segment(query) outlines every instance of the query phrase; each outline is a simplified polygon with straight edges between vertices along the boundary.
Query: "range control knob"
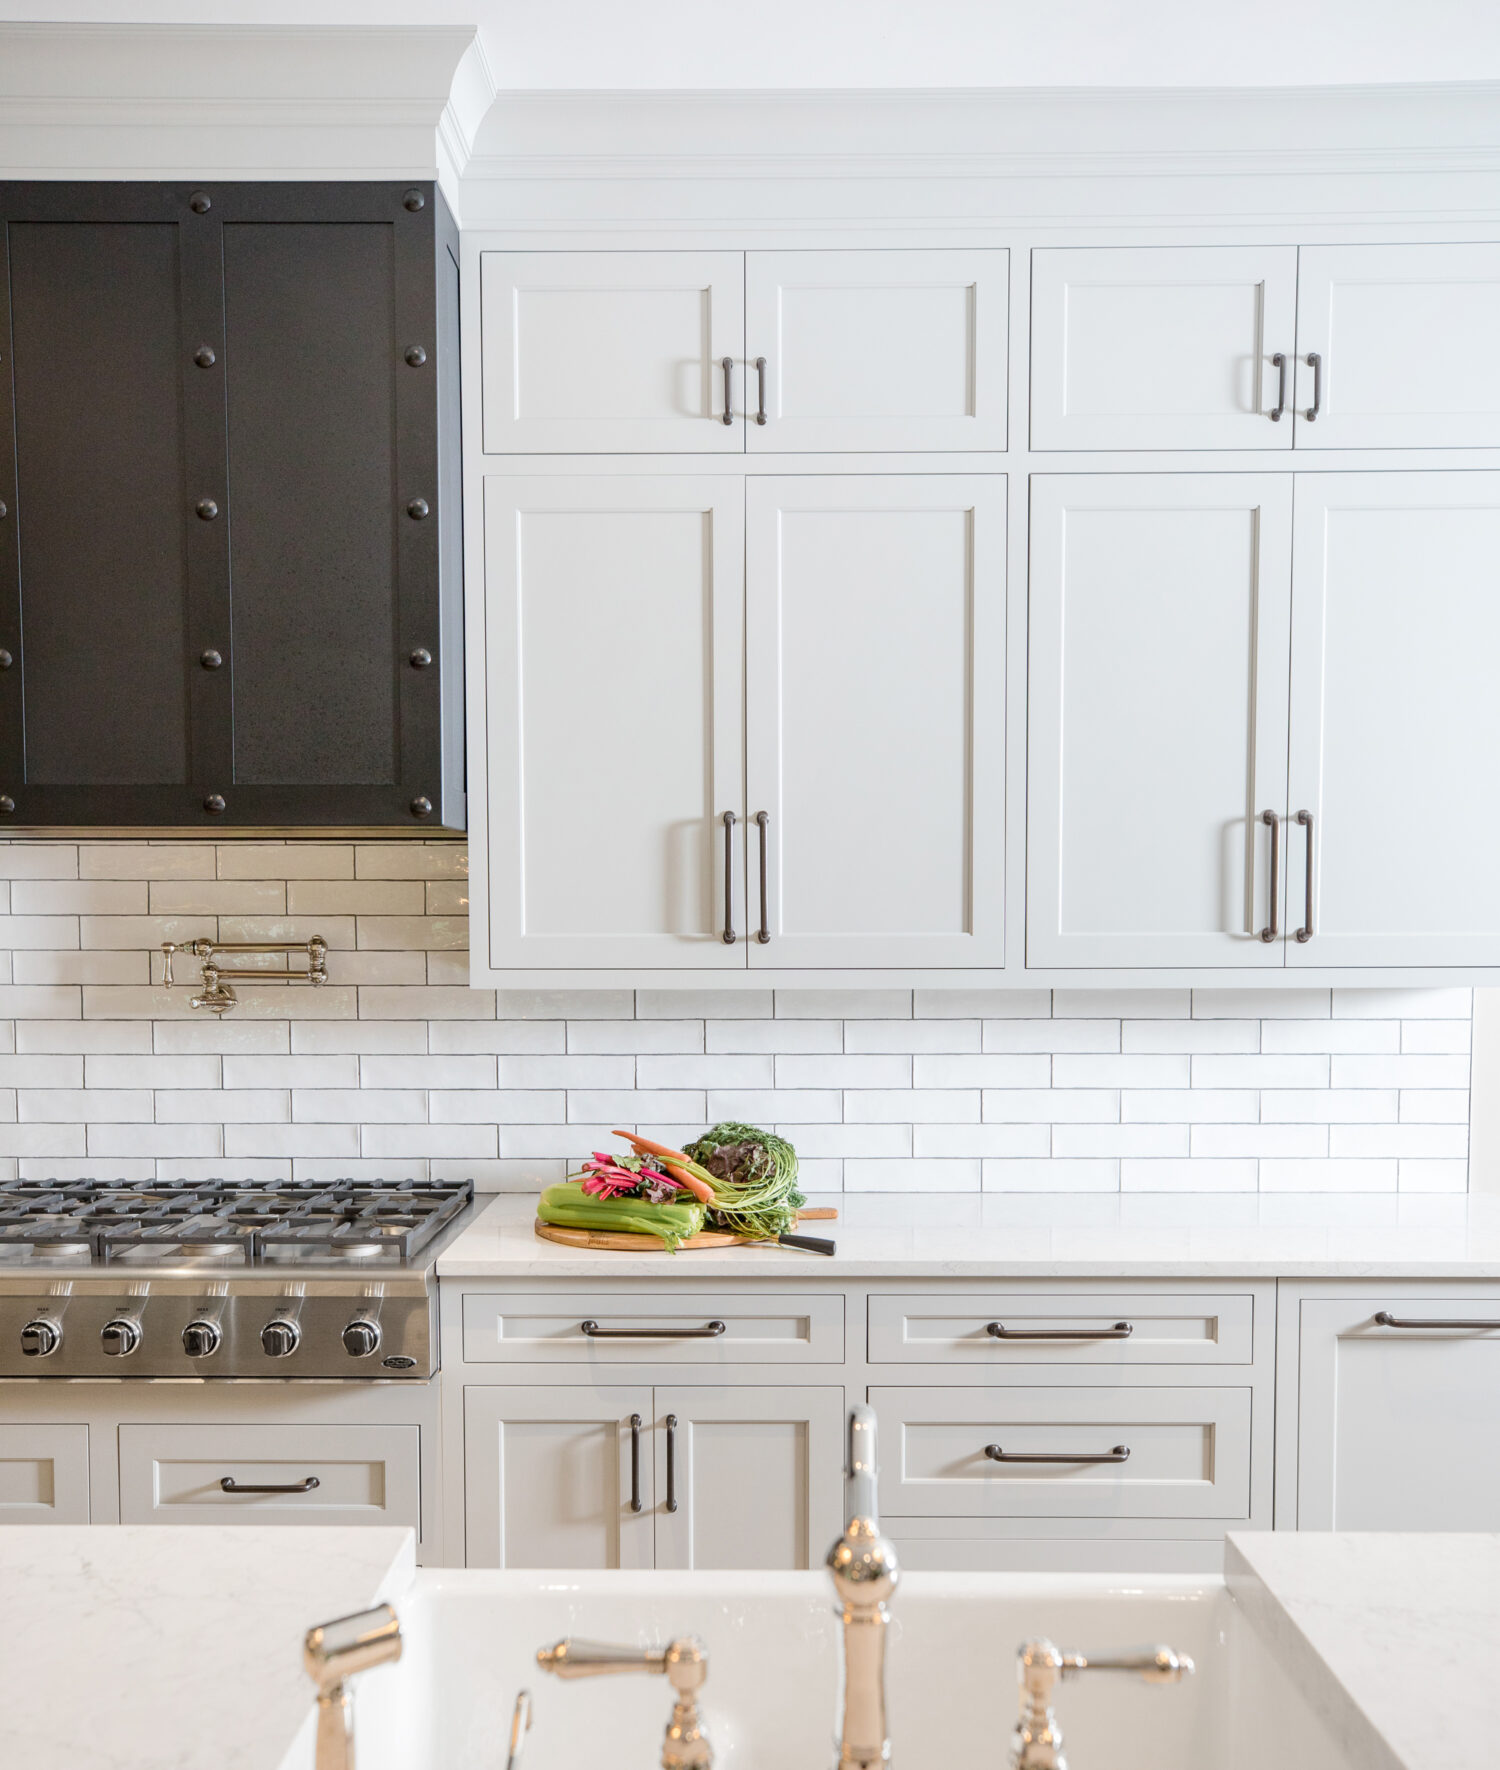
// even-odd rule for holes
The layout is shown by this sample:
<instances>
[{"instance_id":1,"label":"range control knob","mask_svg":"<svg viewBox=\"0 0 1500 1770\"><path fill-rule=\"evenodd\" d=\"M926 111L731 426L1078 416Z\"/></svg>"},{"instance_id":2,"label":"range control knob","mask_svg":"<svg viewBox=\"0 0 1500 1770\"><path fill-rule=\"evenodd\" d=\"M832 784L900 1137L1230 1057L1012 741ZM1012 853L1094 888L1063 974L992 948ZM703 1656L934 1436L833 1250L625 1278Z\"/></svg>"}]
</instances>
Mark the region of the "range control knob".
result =
<instances>
[{"instance_id":1,"label":"range control knob","mask_svg":"<svg viewBox=\"0 0 1500 1770\"><path fill-rule=\"evenodd\" d=\"M222 1332L218 1323L211 1320L195 1319L187 1324L182 1331L182 1342L185 1353L191 1358L198 1359L210 1357L218 1351L222 1343Z\"/></svg>"},{"instance_id":2,"label":"range control knob","mask_svg":"<svg viewBox=\"0 0 1500 1770\"><path fill-rule=\"evenodd\" d=\"M275 1318L261 1330L261 1342L266 1355L275 1358L287 1357L295 1352L300 1343L301 1333L296 1322L283 1318Z\"/></svg>"},{"instance_id":3,"label":"range control knob","mask_svg":"<svg viewBox=\"0 0 1500 1770\"><path fill-rule=\"evenodd\" d=\"M55 1352L61 1344L62 1334L59 1324L51 1320L40 1318L28 1322L22 1329L20 1335L20 1344L23 1355L30 1357L46 1357Z\"/></svg>"},{"instance_id":4,"label":"range control knob","mask_svg":"<svg viewBox=\"0 0 1500 1770\"><path fill-rule=\"evenodd\" d=\"M352 1357L360 1358L372 1356L381 1346L381 1334L378 1324L365 1318L356 1318L348 1323L342 1333L342 1342L347 1353Z\"/></svg>"},{"instance_id":5,"label":"range control knob","mask_svg":"<svg viewBox=\"0 0 1500 1770\"><path fill-rule=\"evenodd\" d=\"M111 1357L122 1357L134 1354L141 1342L141 1329L138 1322L126 1316L108 1321L101 1330L101 1341L103 1352Z\"/></svg>"}]
</instances>

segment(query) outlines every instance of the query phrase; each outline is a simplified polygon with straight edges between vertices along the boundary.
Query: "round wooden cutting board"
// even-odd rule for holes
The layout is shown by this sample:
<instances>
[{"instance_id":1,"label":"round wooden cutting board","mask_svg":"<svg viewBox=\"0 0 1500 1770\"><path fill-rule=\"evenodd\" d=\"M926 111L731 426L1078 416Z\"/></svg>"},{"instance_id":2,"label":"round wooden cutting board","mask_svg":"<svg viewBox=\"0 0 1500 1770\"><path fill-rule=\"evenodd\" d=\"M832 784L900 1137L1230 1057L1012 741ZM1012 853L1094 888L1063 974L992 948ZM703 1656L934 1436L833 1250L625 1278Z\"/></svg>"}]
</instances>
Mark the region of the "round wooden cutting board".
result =
<instances>
[{"instance_id":1,"label":"round wooden cutting board","mask_svg":"<svg viewBox=\"0 0 1500 1770\"><path fill-rule=\"evenodd\" d=\"M669 1251L659 1237L644 1233L594 1231L545 1223L538 1218L533 1225L537 1238L575 1248L638 1253L665 1253ZM703 1231L679 1243L679 1251L718 1249L739 1245L777 1245L773 1240L722 1231ZM816 1208L799 1212L798 1221L837 1219L837 1208Z\"/></svg>"}]
</instances>

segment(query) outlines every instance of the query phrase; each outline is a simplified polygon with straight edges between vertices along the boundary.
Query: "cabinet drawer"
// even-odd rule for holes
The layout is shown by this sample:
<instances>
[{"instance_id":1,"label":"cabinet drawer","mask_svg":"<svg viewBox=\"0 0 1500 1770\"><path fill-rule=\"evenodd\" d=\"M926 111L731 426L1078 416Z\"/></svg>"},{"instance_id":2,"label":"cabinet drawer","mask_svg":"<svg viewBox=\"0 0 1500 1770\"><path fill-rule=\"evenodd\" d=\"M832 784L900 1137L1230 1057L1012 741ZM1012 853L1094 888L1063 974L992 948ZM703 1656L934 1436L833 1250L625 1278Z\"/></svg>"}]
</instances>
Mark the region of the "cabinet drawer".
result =
<instances>
[{"instance_id":1,"label":"cabinet drawer","mask_svg":"<svg viewBox=\"0 0 1500 1770\"><path fill-rule=\"evenodd\" d=\"M85 1424L0 1423L0 1524L81 1524L89 1522L88 1428Z\"/></svg>"},{"instance_id":2,"label":"cabinet drawer","mask_svg":"<svg viewBox=\"0 0 1500 1770\"><path fill-rule=\"evenodd\" d=\"M207 1425L122 1424L119 1430L122 1523L388 1525L420 1527L419 1426ZM262 1486L286 1491L227 1492L221 1483L227 1478L243 1490Z\"/></svg>"},{"instance_id":3,"label":"cabinet drawer","mask_svg":"<svg viewBox=\"0 0 1500 1770\"><path fill-rule=\"evenodd\" d=\"M841 1363L844 1356L844 1298L840 1295L737 1295L726 1303L722 1293L672 1293L653 1296L635 1290L517 1295L467 1294L463 1300L464 1359L471 1363L523 1363L591 1366L638 1363L700 1365ZM723 1323L720 1331L708 1331L713 1323Z\"/></svg>"},{"instance_id":4,"label":"cabinet drawer","mask_svg":"<svg viewBox=\"0 0 1500 1770\"><path fill-rule=\"evenodd\" d=\"M989 1368L1026 1364L1158 1365L1163 1364L1247 1365L1252 1359L1253 1300L1249 1295L1104 1293L1072 1294L976 1292L871 1296L868 1314L870 1363L940 1363Z\"/></svg>"},{"instance_id":5,"label":"cabinet drawer","mask_svg":"<svg viewBox=\"0 0 1500 1770\"><path fill-rule=\"evenodd\" d=\"M1053 1388L1005 1385L982 1388L871 1388L885 1450L879 1491L882 1516L1179 1518L1240 1520L1249 1516L1250 1389L1178 1387ZM1045 1462L1001 1462L986 1455L987 1445L1008 1453L1059 1459ZM1119 1447L1129 1456L1115 1463L1067 1460L1110 1453Z\"/></svg>"}]
</instances>

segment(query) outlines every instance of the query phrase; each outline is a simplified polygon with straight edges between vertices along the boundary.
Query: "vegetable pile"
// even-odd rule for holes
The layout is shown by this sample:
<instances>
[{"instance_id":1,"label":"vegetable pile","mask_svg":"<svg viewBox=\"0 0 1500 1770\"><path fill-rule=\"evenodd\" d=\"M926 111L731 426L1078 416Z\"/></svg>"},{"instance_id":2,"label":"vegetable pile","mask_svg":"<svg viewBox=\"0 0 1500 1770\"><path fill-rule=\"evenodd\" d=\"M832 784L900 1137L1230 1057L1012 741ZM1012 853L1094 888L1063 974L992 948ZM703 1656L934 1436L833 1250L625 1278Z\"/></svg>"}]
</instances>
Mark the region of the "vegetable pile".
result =
<instances>
[{"instance_id":1,"label":"vegetable pile","mask_svg":"<svg viewBox=\"0 0 1500 1770\"><path fill-rule=\"evenodd\" d=\"M543 1192L537 1212L542 1221L576 1228L654 1234L674 1253L681 1242L707 1227L769 1240L794 1228L804 1197L796 1188L797 1158L790 1143L750 1126L731 1122L718 1124L681 1152L626 1131L615 1131L635 1152L628 1155L595 1151L577 1174Z\"/></svg>"}]
</instances>

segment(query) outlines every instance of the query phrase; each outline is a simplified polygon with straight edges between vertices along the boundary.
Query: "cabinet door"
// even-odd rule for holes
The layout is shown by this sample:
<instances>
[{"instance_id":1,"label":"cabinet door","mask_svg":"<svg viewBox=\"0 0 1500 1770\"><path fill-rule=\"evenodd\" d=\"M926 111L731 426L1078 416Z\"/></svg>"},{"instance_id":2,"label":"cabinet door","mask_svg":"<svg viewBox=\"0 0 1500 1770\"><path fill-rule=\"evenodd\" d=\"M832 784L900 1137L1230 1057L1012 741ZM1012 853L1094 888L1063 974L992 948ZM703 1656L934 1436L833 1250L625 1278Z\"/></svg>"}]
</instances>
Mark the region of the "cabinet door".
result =
<instances>
[{"instance_id":1,"label":"cabinet door","mask_svg":"<svg viewBox=\"0 0 1500 1770\"><path fill-rule=\"evenodd\" d=\"M1355 1531L1423 1531L1492 1532L1500 1529L1500 1488L1494 1477L1500 1454L1500 1292L1445 1294L1441 1287L1422 1296L1363 1293L1337 1300L1301 1299L1299 1324L1295 1511L1278 1492L1277 1527ZM1374 1319L1383 1310L1401 1322L1474 1320L1474 1327L1383 1326Z\"/></svg>"},{"instance_id":2,"label":"cabinet door","mask_svg":"<svg viewBox=\"0 0 1500 1770\"><path fill-rule=\"evenodd\" d=\"M1302 247L1299 262L1296 448L1427 447L1479 447L1500 445L1500 244L1427 245ZM1321 358L1321 389L1316 386L1310 354ZM1307 418L1319 390L1316 420Z\"/></svg>"},{"instance_id":3,"label":"cabinet door","mask_svg":"<svg viewBox=\"0 0 1500 1770\"><path fill-rule=\"evenodd\" d=\"M470 636L484 660L481 742L486 750L489 787L486 892L490 966L744 968L744 945L726 940L724 812L743 813L743 487L739 478L490 478L485 485L486 576L481 631ZM742 830L731 831L733 910L742 909Z\"/></svg>"},{"instance_id":4,"label":"cabinet door","mask_svg":"<svg viewBox=\"0 0 1500 1770\"><path fill-rule=\"evenodd\" d=\"M746 447L751 451L1002 450L1006 447L1008 251L980 250L755 251L746 256Z\"/></svg>"},{"instance_id":5,"label":"cabinet door","mask_svg":"<svg viewBox=\"0 0 1500 1770\"><path fill-rule=\"evenodd\" d=\"M548 1384L531 1387L469 1387L464 1392L466 1565L551 1569L646 1568L652 1566L652 1390L648 1387L560 1387Z\"/></svg>"},{"instance_id":6,"label":"cabinet door","mask_svg":"<svg viewBox=\"0 0 1500 1770\"><path fill-rule=\"evenodd\" d=\"M658 1568L800 1570L817 1567L841 1528L844 1398L843 1388L660 1388L656 1388L656 1468L655 1563Z\"/></svg>"},{"instance_id":7,"label":"cabinet door","mask_svg":"<svg viewBox=\"0 0 1500 1770\"><path fill-rule=\"evenodd\" d=\"M1291 711L1290 809L1312 813L1312 828L1288 826L1288 914L1294 930L1306 926L1307 870L1311 856L1312 938L1287 942L1290 965L1500 965L1500 825L1475 796L1476 770L1500 751L1500 699L1494 691L1493 662L1500 649L1500 606L1495 576L1500 550L1500 473L1297 475Z\"/></svg>"},{"instance_id":8,"label":"cabinet door","mask_svg":"<svg viewBox=\"0 0 1500 1770\"><path fill-rule=\"evenodd\" d=\"M485 452L650 452L741 453L743 449L743 256L737 252L485 252L480 259L483 381L483 445ZM728 423L723 359L731 361Z\"/></svg>"},{"instance_id":9,"label":"cabinet door","mask_svg":"<svg viewBox=\"0 0 1500 1770\"><path fill-rule=\"evenodd\" d=\"M1031 436L1033 449L1284 449L1292 447L1291 404L1296 337L1297 250L1294 246L1048 249L1033 253Z\"/></svg>"},{"instance_id":10,"label":"cabinet door","mask_svg":"<svg viewBox=\"0 0 1500 1770\"><path fill-rule=\"evenodd\" d=\"M1005 483L1004 476L872 476L750 480L748 491L747 579L750 907L752 966L1000 966L1003 962Z\"/></svg>"},{"instance_id":11,"label":"cabinet door","mask_svg":"<svg viewBox=\"0 0 1500 1770\"><path fill-rule=\"evenodd\" d=\"M1285 807L1291 482L1288 476L1202 475L1034 476L1032 483L1027 961L1032 966L1281 966L1282 941L1261 934L1282 921L1269 902L1271 832L1261 814Z\"/></svg>"},{"instance_id":12,"label":"cabinet door","mask_svg":"<svg viewBox=\"0 0 1500 1770\"><path fill-rule=\"evenodd\" d=\"M0 1524L87 1524L90 1520L88 1453L88 1427L84 1424L0 1423Z\"/></svg>"}]
</instances>

